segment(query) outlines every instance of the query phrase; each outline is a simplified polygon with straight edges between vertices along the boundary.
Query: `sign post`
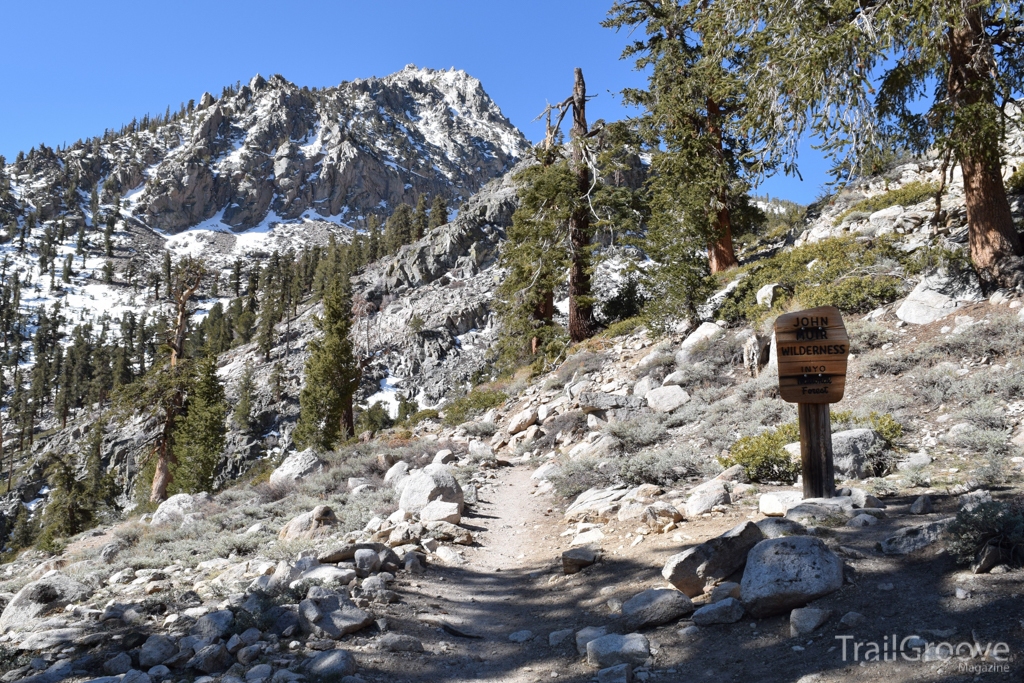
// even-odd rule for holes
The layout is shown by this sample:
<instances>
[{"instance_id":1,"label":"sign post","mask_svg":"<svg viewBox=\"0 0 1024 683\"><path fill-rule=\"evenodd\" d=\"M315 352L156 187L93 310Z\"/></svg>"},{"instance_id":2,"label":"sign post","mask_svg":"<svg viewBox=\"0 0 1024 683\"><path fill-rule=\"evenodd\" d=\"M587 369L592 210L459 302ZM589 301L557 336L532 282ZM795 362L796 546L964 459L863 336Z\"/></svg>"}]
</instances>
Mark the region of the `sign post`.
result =
<instances>
[{"instance_id":1,"label":"sign post","mask_svg":"<svg viewBox=\"0 0 1024 683\"><path fill-rule=\"evenodd\" d=\"M780 396L786 402L797 403L801 446L803 492L804 498L833 497L835 488L829 404L841 401L844 394L849 350L849 338L838 308L826 306L778 316L774 326L778 357Z\"/></svg>"}]
</instances>

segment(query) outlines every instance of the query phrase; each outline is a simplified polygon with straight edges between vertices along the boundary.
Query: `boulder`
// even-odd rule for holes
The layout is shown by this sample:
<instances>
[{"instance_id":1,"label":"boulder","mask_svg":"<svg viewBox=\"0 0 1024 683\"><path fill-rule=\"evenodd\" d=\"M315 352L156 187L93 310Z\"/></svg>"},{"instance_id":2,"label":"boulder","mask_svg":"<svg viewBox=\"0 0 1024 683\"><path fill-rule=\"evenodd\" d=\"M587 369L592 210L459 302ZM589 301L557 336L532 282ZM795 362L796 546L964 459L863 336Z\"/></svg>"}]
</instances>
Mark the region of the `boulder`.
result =
<instances>
[{"instance_id":1,"label":"boulder","mask_svg":"<svg viewBox=\"0 0 1024 683\"><path fill-rule=\"evenodd\" d=\"M749 552L741 583L741 596L747 611L756 618L780 614L829 594L841 588L843 584L843 563L820 539L802 536L763 540Z\"/></svg>"},{"instance_id":2,"label":"boulder","mask_svg":"<svg viewBox=\"0 0 1024 683\"><path fill-rule=\"evenodd\" d=\"M670 413L686 403L690 400L689 394L678 385L667 385L648 391L644 397L649 407L656 412L663 413Z\"/></svg>"},{"instance_id":3,"label":"boulder","mask_svg":"<svg viewBox=\"0 0 1024 683\"><path fill-rule=\"evenodd\" d=\"M195 514L203 504L208 502L212 499L208 493L193 494L181 493L170 497L159 505L152 518L151 525L156 526L166 524L181 525L189 519L191 515Z\"/></svg>"},{"instance_id":4,"label":"boulder","mask_svg":"<svg viewBox=\"0 0 1024 683\"><path fill-rule=\"evenodd\" d=\"M423 652L424 648L420 640L410 635L391 633L385 633L376 641L375 645L377 649L388 652Z\"/></svg>"},{"instance_id":5,"label":"boulder","mask_svg":"<svg viewBox=\"0 0 1024 683\"><path fill-rule=\"evenodd\" d=\"M322 470L324 463L311 448L303 451L290 454L271 474L269 480L271 484L280 484L298 482Z\"/></svg>"},{"instance_id":6,"label":"boulder","mask_svg":"<svg viewBox=\"0 0 1024 683\"><path fill-rule=\"evenodd\" d=\"M698 486L692 490L686 504L685 510L687 518L694 518L711 511L714 506L729 504L731 499L724 481L713 479Z\"/></svg>"},{"instance_id":7,"label":"boulder","mask_svg":"<svg viewBox=\"0 0 1024 683\"><path fill-rule=\"evenodd\" d=\"M874 475L871 465L871 458L882 451L885 447L885 440L879 433L871 429L863 428L835 432L832 437L833 455L834 466L836 475L848 478L864 479Z\"/></svg>"},{"instance_id":8,"label":"boulder","mask_svg":"<svg viewBox=\"0 0 1024 683\"><path fill-rule=\"evenodd\" d=\"M643 399L652 390L658 388L662 384L650 376L645 376L636 382L633 387L632 392L634 396Z\"/></svg>"},{"instance_id":9,"label":"boulder","mask_svg":"<svg viewBox=\"0 0 1024 683\"><path fill-rule=\"evenodd\" d=\"M365 577L380 570L381 564L381 559L378 553L370 549L361 549L356 551L354 558L355 570L358 576Z\"/></svg>"},{"instance_id":10,"label":"boulder","mask_svg":"<svg viewBox=\"0 0 1024 683\"><path fill-rule=\"evenodd\" d=\"M724 329L712 322L704 322L682 342L675 356L675 360L677 367L681 367L691 362L698 350L702 349L704 345L712 343L719 338L725 335Z\"/></svg>"},{"instance_id":11,"label":"boulder","mask_svg":"<svg viewBox=\"0 0 1024 683\"><path fill-rule=\"evenodd\" d=\"M755 295L756 301L759 306L764 306L768 308L772 307L777 292L782 289L780 283L770 283L759 288Z\"/></svg>"},{"instance_id":12,"label":"boulder","mask_svg":"<svg viewBox=\"0 0 1024 683\"><path fill-rule=\"evenodd\" d=\"M561 473L561 467L554 462L548 462L538 467L531 476L531 479L539 481L546 481Z\"/></svg>"},{"instance_id":13,"label":"boulder","mask_svg":"<svg viewBox=\"0 0 1024 683\"><path fill-rule=\"evenodd\" d=\"M423 469L413 474L407 479L400 498L399 507L404 510L415 513L419 512L433 500L438 500L457 504L459 513L463 510L464 498L462 489L446 465L430 464Z\"/></svg>"},{"instance_id":14,"label":"boulder","mask_svg":"<svg viewBox=\"0 0 1024 683\"><path fill-rule=\"evenodd\" d=\"M564 574L573 574L577 573L586 567L593 565L600 559L600 553L590 548L578 547L563 552L561 557Z\"/></svg>"},{"instance_id":15,"label":"boulder","mask_svg":"<svg viewBox=\"0 0 1024 683\"><path fill-rule=\"evenodd\" d=\"M618 665L599 670L597 676L597 683L632 683L634 679L632 669L632 665L628 663L624 663Z\"/></svg>"},{"instance_id":16,"label":"boulder","mask_svg":"<svg viewBox=\"0 0 1024 683\"><path fill-rule=\"evenodd\" d=\"M340 649L335 649L318 653L308 660L305 671L312 680L324 683L333 683L337 681L341 681L343 677L353 675L357 669L356 661L348 651Z\"/></svg>"},{"instance_id":17,"label":"boulder","mask_svg":"<svg viewBox=\"0 0 1024 683\"><path fill-rule=\"evenodd\" d=\"M333 527L337 525L339 521L331 508L327 506L319 505L309 512L301 514L288 522L279 533L279 539L284 540L310 539L329 535Z\"/></svg>"},{"instance_id":18,"label":"boulder","mask_svg":"<svg viewBox=\"0 0 1024 683\"><path fill-rule=\"evenodd\" d=\"M299 576L298 580L311 582L329 586L334 585L340 586L349 584L352 580L356 578L356 572L351 569L333 566L323 565L315 567L304 572Z\"/></svg>"},{"instance_id":19,"label":"boulder","mask_svg":"<svg viewBox=\"0 0 1024 683\"><path fill-rule=\"evenodd\" d=\"M910 509L911 514L919 515L932 513L934 511L934 507L930 497L927 495L922 495L913 502Z\"/></svg>"},{"instance_id":20,"label":"boulder","mask_svg":"<svg viewBox=\"0 0 1024 683\"><path fill-rule=\"evenodd\" d=\"M299 622L303 631L319 638L339 639L345 635L356 632L373 623L373 617L357 607L343 594L320 587L311 587L306 598L300 602L298 612Z\"/></svg>"},{"instance_id":21,"label":"boulder","mask_svg":"<svg viewBox=\"0 0 1024 683\"><path fill-rule=\"evenodd\" d=\"M87 586L56 571L51 571L38 580L28 583L10 600L0 615L0 634L14 627L23 627L28 622L51 613L61 611L68 604L82 602L93 592Z\"/></svg>"},{"instance_id":22,"label":"boulder","mask_svg":"<svg viewBox=\"0 0 1024 683\"><path fill-rule=\"evenodd\" d=\"M163 663L178 653L178 647L174 640L166 636L157 634L149 637L142 646L139 651L138 659L140 667L147 670Z\"/></svg>"},{"instance_id":23,"label":"boulder","mask_svg":"<svg viewBox=\"0 0 1024 683\"><path fill-rule=\"evenodd\" d=\"M391 466L384 475L384 482L393 484L409 475L409 466L408 462L402 461L398 461Z\"/></svg>"},{"instance_id":24,"label":"boulder","mask_svg":"<svg viewBox=\"0 0 1024 683\"><path fill-rule=\"evenodd\" d=\"M984 298L977 278L969 275L951 276L940 273L925 276L896 310L896 314L899 319L912 324L927 324L949 316L959 308L974 302L980 301Z\"/></svg>"},{"instance_id":25,"label":"boulder","mask_svg":"<svg viewBox=\"0 0 1024 683\"><path fill-rule=\"evenodd\" d=\"M662 625L676 620L694 611L694 607L689 597L678 591L671 589L650 589L642 592L626 601L622 606L622 614L625 620L625 628L629 630L635 630Z\"/></svg>"},{"instance_id":26,"label":"boulder","mask_svg":"<svg viewBox=\"0 0 1024 683\"><path fill-rule=\"evenodd\" d=\"M780 491L762 494L759 499L759 511L767 517L783 517L790 508L795 506L801 501L803 497L801 493L796 491Z\"/></svg>"},{"instance_id":27,"label":"boulder","mask_svg":"<svg viewBox=\"0 0 1024 683\"><path fill-rule=\"evenodd\" d=\"M507 429L509 435L517 434L525 430L537 422L537 411L533 408L527 408L515 414L510 420Z\"/></svg>"},{"instance_id":28,"label":"boulder","mask_svg":"<svg viewBox=\"0 0 1024 683\"><path fill-rule=\"evenodd\" d=\"M800 523L789 519L774 517L769 517L756 523L766 539L779 538L790 536L807 535L807 529Z\"/></svg>"},{"instance_id":29,"label":"boulder","mask_svg":"<svg viewBox=\"0 0 1024 683\"><path fill-rule=\"evenodd\" d=\"M638 666L644 664L650 656L650 647L647 638L637 632L625 635L615 634L606 635L591 641L587 645L587 662L591 667L602 669L625 663Z\"/></svg>"},{"instance_id":30,"label":"boulder","mask_svg":"<svg viewBox=\"0 0 1024 683\"><path fill-rule=\"evenodd\" d=\"M723 580L743 567L749 551L765 537L755 523L748 521L737 526L720 536L670 557L663 569L662 574L666 580L689 597L694 597L703 593L707 585Z\"/></svg>"},{"instance_id":31,"label":"boulder","mask_svg":"<svg viewBox=\"0 0 1024 683\"><path fill-rule=\"evenodd\" d=\"M564 515L565 521L583 521L589 518L598 518L603 511L617 512L619 506L618 502L629 492L625 486L614 486L607 488L593 488L581 493L567 509Z\"/></svg>"},{"instance_id":32,"label":"boulder","mask_svg":"<svg viewBox=\"0 0 1024 683\"><path fill-rule=\"evenodd\" d=\"M422 522L439 521L444 521L453 524L458 524L461 520L460 507L458 503L454 502L447 502L437 499L431 501L420 510L420 519Z\"/></svg>"},{"instance_id":33,"label":"boulder","mask_svg":"<svg viewBox=\"0 0 1024 683\"><path fill-rule=\"evenodd\" d=\"M200 617L189 631L190 635L197 636L201 638L212 640L224 636L234 621L234 614L229 610L219 610Z\"/></svg>"},{"instance_id":34,"label":"boulder","mask_svg":"<svg viewBox=\"0 0 1024 683\"><path fill-rule=\"evenodd\" d=\"M730 624L739 621L744 616L744 608L742 603L734 597L728 597L719 601L707 604L696 611L691 618L697 626L708 626L718 624Z\"/></svg>"},{"instance_id":35,"label":"boulder","mask_svg":"<svg viewBox=\"0 0 1024 683\"><path fill-rule=\"evenodd\" d=\"M591 626L582 629L576 633L575 638L577 652L582 656L587 655L587 647L590 642L596 639L607 635L608 631L607 627L597 627Z\"/></svg>"},{"instance_id":36,"label":"boulder","mask_svg":"<svg viewBox=\"0 0 1024 683\"><path fill-rule=\"evenodd\" d=\"M227 650L224 644L210 644L198 650L186 663L186 668L192 668L207 674L212 674L221 672L226 670L233 664L235 660Z\"/></svg>"},{"instance_id":37,"label":"boulder","mask_svg":"<svg viewBox=\"0 0 1024 683\"><path fill-rule=\"evenodd\" d=\"M942 534L954 518L948 518L933 522L904 528L877 544L878 549L888 555L906 555L929 546L938 541Z\"/></svg>"},{"instance_id":38,"label":"boulder","mask_svg":"<svg viewBox=\"0 0 1024 683\"><path fill-rule=\"evenodd\" d=\"M132 667L132 657L128 654L123 652L107 660L103 665L103 672L110 676L116 676L127 673Z\"/></svg>"}]
</instances>

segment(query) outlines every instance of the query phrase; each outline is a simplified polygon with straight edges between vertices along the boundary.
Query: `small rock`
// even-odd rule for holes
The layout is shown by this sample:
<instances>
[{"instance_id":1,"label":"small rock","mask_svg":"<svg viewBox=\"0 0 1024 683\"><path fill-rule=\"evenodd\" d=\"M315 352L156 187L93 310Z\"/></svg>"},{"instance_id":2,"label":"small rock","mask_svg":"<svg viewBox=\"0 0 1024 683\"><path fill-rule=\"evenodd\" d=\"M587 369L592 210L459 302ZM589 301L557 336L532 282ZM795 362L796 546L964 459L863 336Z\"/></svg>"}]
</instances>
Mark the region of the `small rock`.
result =
<instances>
[{"instance_id":1,"label":"small rock","mask_svg":"<svg viewBox=\"0 0 1024 683\"><path fill-rule=\"evenodd\" d=\"M556 647L562 644L567 638L573 634L573 629L564 629L562 630L555 631L549 634L549 647Z\"/></svg>"},{"instance_id":2,"label":"small rock","mask_svg":"<svg viewBox=\"0 0 1024 683\"><path fill-rule=\"evenodd\" d=\"M663 413L670 413L686 403L690 400L690 395L678 385L669 385L652 389L645 394L645 398L649 407L656 412Z\"/></svg>"},{"instance_id":3,"label":"small rock","mask_svg":"<svg viewBox=\"0 0 1024 683\"><path fill-rule=\"evenodd\" d=\"M632 683L633 677L632 665L629 663L623 663L618 665L600 670L597 675L597 679L598 683Z\"/></svg>"},{"instance_id":4,"label":"small rock","mask_svg":"<svg viewBox=\"0 0 1024 683\"><path fill-rule=\"evenodd\" d=\"M733 582L724 582L713 588L710 597L710 603L716 603L730 597L740 599L740 584Z\"/></svg>"},{"instance_id":5,"label":"small rock","mask_svg":"<svg viewBox=\"0 0 1024 683\"><path fill-rule=\"evenodd\" d=\"M461 522L460 504L453 502L447 502L440 500L433 500L421 509L420 513L420 518L422 522L439 521L444 521L453 524L457 524Z\"/></svg>"},{"instance_id":6,"label":"small rock","mask_svg":"<svg viewBox=\"0 0 1024 683\"><path fill-rule=\"evenodd\" d=\"M532 631L526 630L522 630L511 633L508 638L511 642L522 643L533 639L534 635Z\"/></svg>"},{"instance_id":7,"label":"small rock","mask_svg":"<svg viewBox=\"0 0 1024 683\"><path fill-rule=\"evenodd\" d=\"M767 517L783 517L789 509L799 503L802 499L802 494L793 490L792 492L775 492L762 494L759 499L759 511Z\"/></svg>"},{"instance_id":8,"label":"small rock","mask_svg":"<svg viewBox=\"0 0 1024 683\"><path fill-rule=\"evenodd\" d=\"M386 633L376 641L376 649L389 652L423 652L424 648L420 640L410 635L391 633Z\"/></svg>"},{"instance_id":9,"label":"small rock","mask_svg":"<svg viewBox=\"0 0 1024 683\"><path fill-rule=\"evenodd\" d=\"M838 625L848 628L854 627L864 623L866 618L864 615L854 611L846 613L840 620Z\"/></svg>"},{"instance_id":10,"label":"small rock","mask_svg":"<svg viewBox=\"0 0 1024 683\"><path fill-rule=\"evenodd\" d=\"M829 610L810 608L796 608L790 614L790 627L791 637L795 637L807 634L812 632L827 621L831 614Z\"/></svg>"},{"instance_id":11,"label":"small rock","mask_svg":"<svg viewBox=\"0 0 1024 683\"><path fill-rule=\"evenodd\" d=\"M637 632L625 635L609 634L590 641L587 645L587 661L590 666L601 669L615 666L623 663L627 663L639 666L645 663L650 656L650 646L647 638Z\"/></svg>"},{"instance_id":12,"label":"small rock","mask_svg":"<svg viewBox=\"0 0 1024 683\"><path fill-rule=\"evenodd\" d=\"M380 555L373 550L367 549L360 549L355 552L354 559L355 569L358 576L365 577L380 570L381 563Z\"/></svg>"},{"instance_id":13,"label":"small rock","mask_svg":"<svg viewBox=\"0 0 1024 683\"><path fill-rule=\"evenodd\" d=\"M910 510L911 514L919 515L932 513L935 510L931 498L927 495L922 495L915 500L911 506Z\"/></svg>"},{"instance_id":14,"label":"small rock","mask_svg":"<svg viewBox=\"0 0 1024 683\"><path fill-rule=\"evenodd\" d=\"M847 526L854 528L860 528L874 525L878 523L878 519L871 515L867 514L859 514L847 522Z\"/></svg>"},{"instance_id":15,"label":"small rock","mask_svg":"<svg viewBox=\"0 0 1024 683\"><path fill-rule=\"evenodd\" d=\"M307 674L315 681L320 681L327 683L340 680L342 677L349 676L355 673L357 667L354 659L348 651L340 649L336 649L318 653L311 658L306 667Z\"/></svg>"},{"instance_id":16,"label":"small rock","mask_svg":"<svg viewBox=\"0 0 1024 683\"><path fill-rule=\"evenodd\" d=\"M103 670L106 674L114 676L126 673L132 668L132 660L131 656L123 652L106 661L103 665Z\"/></svg>"},{"instance_id":17,"label":"small rock","mask_svg":"<svg viewBox=\"0 0 1024 683\"><path fill-rule=\"evenodd\" d=\"M231 666L234 660L223 644L211 644L202 648L187 662L186 667L195 669L208 674L218 673L226 670Z\"/></svg>"},{"instance_id":18,"label":"small rock","mask_svg":"<svg viewBox=\"0 0 1024 683\"><path fill-rule=\"evenodd\" d=\"M689 597L674 589L650 589L640 593L622 604L622 613L625 619L625 629L636 630L656 626L674 621L694 611L694 607Z\"/></svg>"},{"instance_id":19,"label":"small rock","mask_svg":"<svg viewBox=\"0 0 1024 683\"><path fill-rule=\"evenodd\" d=\"M561 556L563 571L566 575L577 573L584 568L593 565L598 561L600 556L598 552L592 549L583 547L578 547L563 552Z\"/></svg>"},{"instance_id":20,"label":"small rock","mask_svg":"<svg viewBox=\"0 0 1024 683\"><path fill-rule=\"evenodd\" d=\"M938 541L947 526L952 522L954 518L948 518L930 523L901 529L892 536L878 543L878 549L888 555L906 555L929 546Z\"/></svg>"},{"instance_id":21,"label":"small rock","mask_svg":"<svg viewBox=\"0 0 1024 683\"><path fill-rule=\"evenodd\" d=\"M717 624L730 624L739 621L744 616L744 608L741 602L733 597L728 597L723 600L705 605L693 613L691 618L696 626L707 626Z\"/></svg>"}]
</instances>

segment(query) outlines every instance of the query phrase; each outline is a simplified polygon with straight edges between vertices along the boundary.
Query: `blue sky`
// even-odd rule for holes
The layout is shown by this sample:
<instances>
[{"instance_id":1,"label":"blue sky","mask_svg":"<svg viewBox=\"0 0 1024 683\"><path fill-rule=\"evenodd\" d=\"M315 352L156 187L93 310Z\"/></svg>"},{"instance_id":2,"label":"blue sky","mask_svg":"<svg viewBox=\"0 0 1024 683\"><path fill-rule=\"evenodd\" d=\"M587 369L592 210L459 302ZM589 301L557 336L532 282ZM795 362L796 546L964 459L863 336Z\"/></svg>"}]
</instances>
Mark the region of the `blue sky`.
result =
<instances>
[{"instance_id":1,"label":"blue sky","mask_svg":"<svg viewBox=\"0 0 1024 683\"><path fill-rule=\"evenodd\" d=\"M441 69L453 66L475 75L513 123L535 142L543 135L543 123L533 121L548 101L558 101L570 94L574 67L583 67L589 91L599 96L588 104L588 119L618 119L627 114L617 93L624 87L643 85L643 76L618 57L629 36L599 26L612 0L520 0L514 3L489 0L380 0L274 3L257 0L238 2L179 0L173 3L104 1L98 3L1 0L5 64L0 73L0 153L9 158L42 142L54 146L96 135L148 113L160 113L209 91L218 96L223 85L277 73L302 86L327 86L362 77L387 75L409 64ZM805 182L790 178L770 179L757 191L806 203L814 199L824 178L825 163L807 148L799 163Z\"/></svg>"}]
</instances>

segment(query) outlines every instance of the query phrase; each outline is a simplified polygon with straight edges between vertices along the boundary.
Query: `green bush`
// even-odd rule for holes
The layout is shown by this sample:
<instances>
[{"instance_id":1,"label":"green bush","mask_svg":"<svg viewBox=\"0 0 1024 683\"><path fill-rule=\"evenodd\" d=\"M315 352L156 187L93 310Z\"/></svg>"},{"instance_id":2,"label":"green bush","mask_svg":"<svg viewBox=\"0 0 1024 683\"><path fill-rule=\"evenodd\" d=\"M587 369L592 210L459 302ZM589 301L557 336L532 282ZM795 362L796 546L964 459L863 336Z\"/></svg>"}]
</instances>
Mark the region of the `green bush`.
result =
<instances>
[{"instance_id":1,"label":"green bush","mask_svg":"<svg viewBox=\"0 0 1024 683\"><path fill-rule=\"evenodd\" d=\"M656 415L649 415L645 414L629 420L611 422L605 427L605 431L619 439L626 451L635 451L646 446L652 445L665 438L667 432L661 419Z\"/></svg>"},{"instance_id":2,"label":"green bush","mask_svg":"<svg viewBox=\"0 0 1024 683\"><path fill-rule=\"evenodd\" d=\"M833 305L846 312L866 312L896 300L906 292L906 282L897 272L899 266L910 258L895 247L890 235L867 241L859 241L851 236L843 236L801 246L751 264L742 269L747 273L719 311L719 317L732 322L747 321L756 327L775 312L797 305L804 307ZM756 293L761 287L773 283L779 284L782 289L770 310L756 302Z\"/></svg>"},{"instance_id":3,"label":"green bush","mask_svg":"<svg viewBox=\"0 0 1024 683\"><path fill-rule=\"evenodd\" d=\"M444 424L451 426L456 426L465 422L470 418L489 409L501 406L508 397L504 392L477 387L468 394L453 401L444 407Z\"/></svg>"},{"instance_id":4,"label":"green bush","mask_svg":"<svg viewBox=\"0 0 1024 683\"><path fill-rule=\"evenodd\" d=\"M392 426L393 422L391 418L388 410L382 402L378 401L365 410L360 412L356 418L356 432L361 433L365 431L377 432Z\"/></svg>"},{"instance_id":5,"label":"green bush","mask_svg":"<svg viewBox=\"0 0 1024 683\"><path fill-rule=\"evenodd\" d=\"M551 477L550 480L558 494L565 498L570 499L591 488L609 486L614 482L609 473L599 467L600 461L593 458L582 457L563 464L559 473Z\"/></svg>"},{"instance_id":6,"label":"green bush","mask_svg":"<svg viewBox=\"0 0 1024 683\"><path fill-rule=\"evenodd\" d=\"M718 473L717 465L701 458L697 451L676 447L666 447L648 450L621 459L618 469L618 479L630 486L637 486L647 483L663 486L669 486L681 479L691 476L708 477Z\"/></svg>"},{"instance_id":7,"label":"green bush","mask_svg":"<svg viewBox=\"0 0 1024 683\"><path fill-rule=\"evenodd\" d=\"M788 423L777 428L755 436L742 437L734 443L727 456L720 458L721 464L726 467L741 464L750 480L760 482L773 481L794 482L800 469L799 463L795 463L784 448L786 444L799 440L799 432L796 423Z\"/></svg>"},{"instance_id":8,"label":"green bush","mask_svg":"<svg viewBox=\"0 0 1024 683\"><path fill-rule=\"evenodd\" d=\"M434 409L425 409L415 412L406 419L405 426L412 427L424 420L438 419L439 415L438 411Z\"/></svg>"},{"instance_id":9,"label":"green bush","mask_svg":"<svg viewBox=\"0 0 1024 683\"><path fill-rule=\"evenodd\" d=\"M1016 194L1014 195L1024 194L1024 164L1016 169L1009 179L1005 183L1006 190L1008 194Z\"/></svg>"},{"instance_id":10,"label":"green bush","mask_svg":"<svg viewBox=\"0 0 1024 683\"><path fill-rule=\"evenodd\" d=\"M861 212L872 213L895 205L908 206L920 203L934 196L940 186L936 183L927 183L915 181L896 189L890 190L882 194L859 201L837 216L834 221L834 225L839 225L849 215L855 212Z\"/></svg>"},{"instance_id":11,"label":"green bush","mask_svg":"<svg viewBox=\"0 0 1024 683\"><path fill-rule=\"evenodd\" d=\"M959 563L964 564L971 563L984 546L991 545L1000 549L1007 560L1019 564L1024 560L1024 500L1018 498L1010 503L995 501L982 503L972 509L962 509L948 528L946 547Z\"/></svg>"},{"instance_id":12,"label":"green bush","mask_svg":"<svg viewBox=\"0 0 1024 683\"><path fill-rule=\"evenodd\" d=\"M604 338L612 338L629 335L644 323L643 317L635 316L611 323L606 329L597 335Z\"/></svg>"}]
</instances>

